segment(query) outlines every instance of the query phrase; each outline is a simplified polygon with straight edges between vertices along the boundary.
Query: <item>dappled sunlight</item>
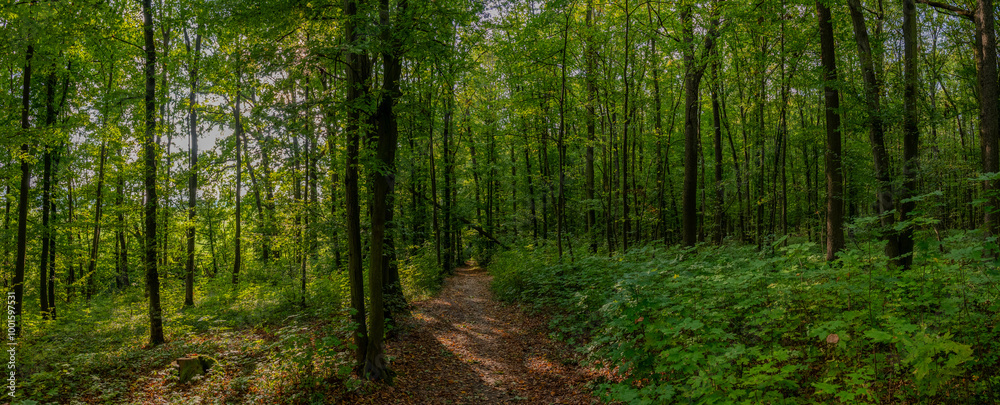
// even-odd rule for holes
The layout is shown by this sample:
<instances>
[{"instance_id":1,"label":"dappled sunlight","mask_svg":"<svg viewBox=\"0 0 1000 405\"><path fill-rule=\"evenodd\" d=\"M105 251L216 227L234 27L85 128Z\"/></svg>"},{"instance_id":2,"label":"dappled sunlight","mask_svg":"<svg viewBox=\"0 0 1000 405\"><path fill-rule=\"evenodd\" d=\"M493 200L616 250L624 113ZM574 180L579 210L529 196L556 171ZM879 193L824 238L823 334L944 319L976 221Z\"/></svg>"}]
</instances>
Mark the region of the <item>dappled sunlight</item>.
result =
<instances>
[{"instance_id":1,"label":"dappled sunlight","mask_svg":"<svg viewBox=\"0 0 1000 405\"><path fill-rule=\"evenodd\" d=\"M584 404L598 403L578 385L597 377L596 372L576 365L575 354L564 346L548 339L544 319L526 314L516 307L504 305L494 300L488 287L491 279L482 268L458 268L454 277L448 279L438 297L415 304L409 332L387 344L387 355L396 358L392 366L399 374L396 386L374 394L370 397L360 397L359 401L372 400L376 403L447 403L446 399L459 403L496 404L524 402L544 404L551 403Z\"/></svg>"}]
</instances>

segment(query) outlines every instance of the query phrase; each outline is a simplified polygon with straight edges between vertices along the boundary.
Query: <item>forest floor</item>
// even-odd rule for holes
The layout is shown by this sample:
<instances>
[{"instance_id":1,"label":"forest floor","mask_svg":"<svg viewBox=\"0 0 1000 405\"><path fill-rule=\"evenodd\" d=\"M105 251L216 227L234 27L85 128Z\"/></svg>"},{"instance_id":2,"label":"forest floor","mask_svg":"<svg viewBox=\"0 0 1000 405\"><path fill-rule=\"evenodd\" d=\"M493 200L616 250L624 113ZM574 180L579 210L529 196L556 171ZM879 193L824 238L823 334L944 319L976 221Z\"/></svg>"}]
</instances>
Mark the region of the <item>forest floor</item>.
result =
<instances>
[{"instance_id":1,"label":"forest floor","mask_svg":"<svg viewBox=\"0 0 1000 405\"><path fill-rule=\"evenodd\" d=\"M589 393L588 383L609 377L606 371L600 371L580 364L580 355L564 345L547 337L546 318L538 314L527 314L518 307L497 301L488 287L492 278L483 268L472 266L456 269L435 298L413 303L412 316L403 322L396 338L387 342L386 353L392 361L389 366L397 373L393 386L383 386L366 394L354 394L347 403L370 404L596 404L601 402Z\"/></svg>"}]
</instances>

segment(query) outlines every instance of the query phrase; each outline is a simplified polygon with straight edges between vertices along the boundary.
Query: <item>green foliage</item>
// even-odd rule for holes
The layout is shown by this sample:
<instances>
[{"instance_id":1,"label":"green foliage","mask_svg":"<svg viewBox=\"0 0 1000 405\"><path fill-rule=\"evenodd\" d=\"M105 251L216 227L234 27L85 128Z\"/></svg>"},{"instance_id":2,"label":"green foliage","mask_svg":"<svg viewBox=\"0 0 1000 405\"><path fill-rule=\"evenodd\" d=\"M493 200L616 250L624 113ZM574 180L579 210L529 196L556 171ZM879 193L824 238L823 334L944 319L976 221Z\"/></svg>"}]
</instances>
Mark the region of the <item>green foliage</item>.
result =
<instances>
[{"instance_id":1,"label":"green foliage","mask_svg":"<svg viewBox=\"0 0 1000 405\"><path fill-rule=\"evenodd\" d=\"M196 306L183 308L183 284L175 280L163 279L165 325L169 326L166 344L153 349L145 348L148 338L148 318L142 288L132 288L120 294L96 295L89 304L85 302L62 306L60 319L45 324L34 318L21 341L18 364L25 378L20 388L26 397L44 403L66 399L96 398L105 403L124 402L142 384L156 385L157 371L163 371L163 384L169 388L177 384L176 375L170 372L172 361L189 353L198 353L217 360L218 364L196 384L208 390L222 390L221 398L240 398L251 393L251 386L269 387L253 395L261 402L291 401L279 393L297 387L311 392L322 382L338 381L337 388L359 383L350 378L351 347L348 339L350 328L344 308L346 280L338 274L310 279L307 287L309 308L299 306L298 279L287 278L276 268L249 266L255 282L247 281L234 291L227 276L201 280L196 285ZM194 392L175 398L175 403L186 403ZM148 382L137 381L137 376L155 379ZM170 393L176 395L192 388Z\"/></svg>"},{"instance_id":2,"label":"green foliage","mask_svg":"<svg viewBox=\"0 0 1000 405\"><path fill-rule=\"evenodd\" d=\"M771 403L996 402L996 382L988 380L999 364L995 342L1000 338L996 315L995 262L983 261L975 232L953 235L947 242L950 252L927 248L910 272L891 271L878 246L848 250L834 264L825 263L815 243L776 245L773 253L760 253L749 247L700 247L696 249L641 247L617 256L586 256L559 263L548 253L522 249L500 254L490 268L494 278L493 290L503 299L527 302L537 308L559 308L551 323L560 337L572 341L586 340L579 348L607 367L616 368L623 381L599 385L606 399L638 404L689 403Z\"/></svg>"},{"instance_id":3,"label":"green foliage","mask_svg":"<svg viewBox=\"0 0 1000 405\"><path fill-rule=\"evenodd\" d=\"M400 276L402 283L404 295L408 302L433 296L441 287L440 267L436 263L436 255L433 246L428 243L417 248L415 254L398 263Z\"/></svg>"}]
</instances>

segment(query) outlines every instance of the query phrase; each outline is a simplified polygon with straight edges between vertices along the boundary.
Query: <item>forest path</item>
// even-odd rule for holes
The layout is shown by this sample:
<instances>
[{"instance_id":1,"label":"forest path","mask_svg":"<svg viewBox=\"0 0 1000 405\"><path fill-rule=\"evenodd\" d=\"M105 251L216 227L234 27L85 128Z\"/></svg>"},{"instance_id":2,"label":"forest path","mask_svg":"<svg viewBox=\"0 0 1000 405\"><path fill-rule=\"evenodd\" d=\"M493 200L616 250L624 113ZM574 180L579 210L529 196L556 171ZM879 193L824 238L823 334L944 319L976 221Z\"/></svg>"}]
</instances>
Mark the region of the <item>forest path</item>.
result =
<instances>
[{"instance_id":1,"label":"forest path","mask_svg":"<svg viewBox=\"0 0 1000 405\"><path fill-rule=\"evenodd\" d=\"M371 394L353 399L358 403L387 404L595 404L601 402L584 390L583 384L596 378L599 374L579 365L570 349L548 338L544 318L526 314L517 307L503 304L496 300L489 288L492 277L482 268L471 266L456 269L455 275L447 279L438 297L413 303L413 316L405 322L398 337L387 342L386 355L394 358L389 366L397 373L394 386L382 388Z\"/></svg>"}]
</instances>

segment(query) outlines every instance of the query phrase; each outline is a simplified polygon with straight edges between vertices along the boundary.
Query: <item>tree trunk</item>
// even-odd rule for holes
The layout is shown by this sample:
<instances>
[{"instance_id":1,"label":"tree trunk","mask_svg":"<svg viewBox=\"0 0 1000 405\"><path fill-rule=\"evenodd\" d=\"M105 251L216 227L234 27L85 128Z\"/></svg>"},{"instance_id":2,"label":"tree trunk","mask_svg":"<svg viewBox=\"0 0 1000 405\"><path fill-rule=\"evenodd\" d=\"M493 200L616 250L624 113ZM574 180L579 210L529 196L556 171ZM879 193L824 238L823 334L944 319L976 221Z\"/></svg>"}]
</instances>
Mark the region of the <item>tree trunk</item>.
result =
<instances>
[{"instance_id":1,"label":"tree trunk","mask_svg":"<svg viewBox=\"0 0 1000 405\"><path fill-rule=\"evenodd\" d=\"M96 196L97 196L94 209L94 228L89 256L87 272L84 276L87 278L86 284L86 299L89 301L96 292L96 264L99 250L101 229L101 220L103 208L103 191L106 157L106 143L102 142L100 151L98 177Z\"/></svg>"},{"instance_id":2,"label":"tree trunk","mask_svg":"<svg viewBox=\"0 0 1000 405\"><path fill-rule=\"evenodd\" d=\"M232 283L234 287L238 285L239 281L239 274L242 267L242 170L243 159L242 146L243 131L241 107L241 80L240 61L237 61L237 81L235 101L235 107L233 111L234 119L234 134L236 141L236 178L235 211L234 260L232 272Z\"/></svg>"},{"instance_id":3,"label":"tree trunk","mask_svg":"<svg viewBox=\"0 0 1000 405\"><path fill-rule=\"evenodd\" d=\"M838 79L837 75L834 36L830 9L820 2L816 4L821 44L822 80L824 84L826 119L826 153L827 211L827 238L826 261L835 261L838 252L844 247L843 220L843 185L841 163L841 132L839 109L839 93L834 84Z\"/></svg>"},{"instance_id":4,"label":"tree trunk","mask_svg":"<svg viewBox=\"0 0 1000 405\"><path fill-rule=\"evenodd\" d=\"M975 19L977 44L981 47L982 60L977 74L979 89L980 115L980 123L979 127L983 169L983 173L995 173L1000 172L1000 157L998 157L998 133L1000 133L1000 111L998 111L997 56L993 0L977 0L977 8L975 12ZM989 208L985 209L984 223L989 234L996 235L1000 234L1000 215L996 211L1000 205L1000 199L997 194L1000 189L1000 181L995 180L985 182L984 190L990 201Z\"/></svg>"},{"instance_id":5,"label":"tree trunk","mask_svg":"<svg viewBox=\"0 0 1000 405\"><path fill-rule=\"evenodd\" d=\"M150 320L150 345L158 345L165 342L162 325L162 313L160 303L160 285L157 264L157 242L156 238L157 210L156 172L157 167L155 135L156 131L156 99L155 70L156 54L153 35L152 8L152 0L142 0L145 63L144 67L145 85L144 183L146 196L145 211L145 264Z\"/></svg>"},{"instance_id":6,"label":"tree trunk","mask_svg":"<svg viewBox=\"0 0 1000 405\"><path fill-rule=\"evenodd\" d=\"M918 147L919 136L917 102L918 69L917 62L918 43L916 13L914 0L903 0L904 81L903 161L903 173L904 181L901 193L900 221L905 223L911 220L912 213L915 208L915 201L911 200L917 193ZM913 261L913 225L907 225L898 235L898 263L904 271L909 269Z\"/></svg>"},{"instance_id":7,"label":"tree trunk","mask_svg":"<svg viewBox=\"0 0 1000 405\"><path fill-rule=\"evenodd\" d=\"M684 126L685 140L684 179L682 196L683 202L683 243L687 246L694 246L697 240L697 222L698 218L697 205L698 148L700 133L699 116L700 112L699 97L699 87L705 68L704 56L702 61L696 61L694 51L694 38L691 5L684 7L681 13L681 19L683 23L683 39L685 46L683 59L685 68L684 82L685 94L685 119ZM715 29L719 23L718 18L713 18L712 27L706 35L702 50L703 54L707 56L712 50L716 33Z\"/></svg>"},{"instance_id":8,"label":"tree trunk","mask_svg":"<svg viewBox=\"0 0 1000 405\"><path fill-rule=\"evenodd\" d=\"M363 367L366 360L368 339L367 335L361 243L359 195L358 186L359 142L365 131L363 109L358 106L367 100L367 82L370 75L368 55L351 50L350 46L357 44L360 38L359 30L355 27L355 19L358 12L358 0L344 0L343 6L344 14L344 37L349 50L345 55L346 85L347 91L345 103L348 107L346 132L347 140L345 177L344 181L348 248L348 271L351 296L352 317L355 324L354 343L356 347L355 362L358 367Z\"/></svg>"},{"instance_id":9,"label":"tree trunk","mask_svg":"<svg viewBox=\"0 0 1000 405\"><path fill-rule=\"evenodd\" d=\"M381 34L383 67L382 96L376 111L378 140L376 154L379 170L372 170L373 195L372 206L369 277L369 293L371 305L369 328L369 341L364 372L366 377L373 380L391 380L392 375L385 364L383 342L385 316L384 309L389 309L390 317L394 306L402 297L398 274L390 264L393 254L391 232L386 232L392 217L396 174L395 157L397 146L398 131L395 113L393 109L396 98L399 94L399 81L401 73L400 44L401 38L393 41L389 12L389 0L382 0L380 4L380 23L383 29ZM407 5L406 0L401 0L398 14L404 15Z\"/></svg>"},{"instance_id":10,"label":"tree trunk","mask_svg":"<svg viewBox=\"0 0 1000 405\"><path fill-rule=\"evenodd\" d=\"M189 147L188 201L188 226L186 231L187 249L185 280L185 291L184 306L194 305L195 244L196 235L194 222L196 217L198 181L198 128L197 109L198 66L201 50L201 34L196 32L192 65L190 69L189 112L188 121L190 142ZM185 29L185 41L188 42L187 33ZM191 52L190 43L186 49Z\"/></svg>"},{"instance_id":11,"label":"tree trunk","mask_svg":"<svg viewBox=\"0 0 1000 405\"><path fill-rule=\"evenodd\" d=\"M585 159L586 197L588 204L586 216L587 220L587 230L590 241L590 251L595 254L597 250L597 237L594 229L596 225L596 211L593 207L595 186L594 171L594 143L596 142L595 129L596 77L595 73L596 57L593 37L591 33L594 16L593 0L589 0L587 4L586 18L587 36L585 48L585 69L587 98L586 111L587 142ZM658 93L657 93L656 111L659 112ZM658 90L658 81L654 81Z\"/></svg>"},{"instance_id":12,"label":"tree trunk","mask_svg":"<svg viewBox=\"0 0 1000 405\"><path fill-rule=\"evenodd\" d=\"M14 296L14 317L16 321L14 328L14 336L19 338L23 324L22 319L23 289L26 260L28 202L30 190L30 173L31 165L28 159L22 157L20 162L21 174L19 190L17 233L17 241L15 271L13 280ZM30 85L32 61L34 50L32 45L28 45L26 50L25 63L22 75L22 91L21 128L25 133L30 127L29 119L30 107ZM24 157L30 154L29 144L21 144L21 152Z\"/></svg>"},{"instance_id":13,"label":"tree trunk","mask_svg":"<svg viewBox=\"0 0 1000 405\"><path fill-rule=\"evenodd\" d=\"M630 79L628 73L630 54L631 49L630 47L631 15L629 12L629 1L625 0L625 8L626 12L625 19L624 46L624 60L622 64L622 78L624 82L624 101L623 110L625 117L623 121L621 151L620 150L621 162L621 186L622 208L622 253L627 252L629 244L630 225L628 203L629 188L628 183L628 130L631 116L629 112Z\"/></svg>"},{"instance_id":14,"label":"tree trunk","mask_svg":"<svg viewBox=\"0 0 1000 405\"><path fill-rule=\"evenodd\" d=\"M861 6L859 0L848 0L849 5L865 88L865 96L868 113L869 139L871 144L877 188L876 194L878 210L881 221L883 234L886 239L885 254L894 262L899 255L899 243L898 234L893 228L895 216L889 213L894 207L891 185L891 172L890 161L886 150L884 138L884 124L880 102L881 87L877 80L869 38Z\"/></svg>"},{"instance_id":15,"label":"tree trunk","mask_svg":"<svg viewBox=\"0 0 1000 405\"><path fill-rule=\"evenodd\" d=\"M714 155L715 220L713 238L716 245L722 245L725 230L724 223L725 214L723 205L724 201L723 170L723 151L721 129L722 125L720 115L719 90L718 62L713 62L712 67L712 87L711 91L714 131L714 137L713 141Z\"/></svg>"},{"instance_id":16,"label":"tree trunk","mask_svg":"<svg viewBox=\"0 0 1000 405\"><path fill-rule=\"evenodd\" d=\"M50 241L52 237L52 231L50 225L50 218L52 178L52 147L44 144L43 164L42 205L42 246L41 253L39 294L42 319L51 319L50 308L54 303L49 303L47 291L47 277L50 264L53 268L55 263L50 263ZM48 75L46 82L46 107L45 126L50 127L54 124L55 118L54 101L55 73L53 72Z\"/></svg>"}]
</instances>

